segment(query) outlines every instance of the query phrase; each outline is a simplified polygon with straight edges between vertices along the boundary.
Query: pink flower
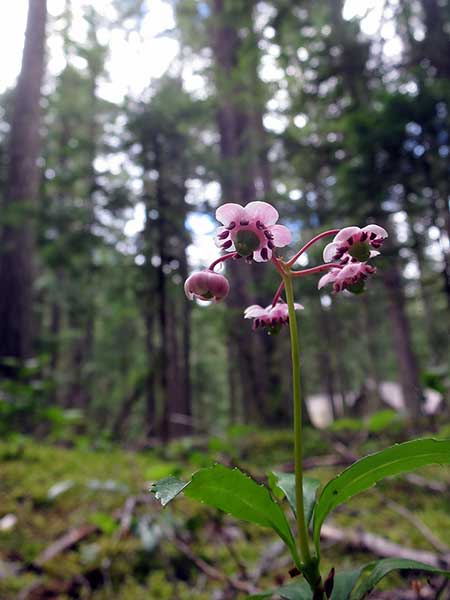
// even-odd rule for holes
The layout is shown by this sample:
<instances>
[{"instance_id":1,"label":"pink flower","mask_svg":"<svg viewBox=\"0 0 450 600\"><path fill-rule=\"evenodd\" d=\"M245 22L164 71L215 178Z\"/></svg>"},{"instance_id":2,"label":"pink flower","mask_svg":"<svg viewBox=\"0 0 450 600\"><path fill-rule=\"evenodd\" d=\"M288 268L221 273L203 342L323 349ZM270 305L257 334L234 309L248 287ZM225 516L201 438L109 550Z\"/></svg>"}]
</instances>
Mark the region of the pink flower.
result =
<instances>
[{"instance_id":1,"label":"pink flower","mask_svg":"<svg viewBox=\"0 0 450 600\"><path fill-rule=\"evenodd\" d=\"M333 283L333 291L336 293L345 289L355 293L363 292L365 279L370 275L376 272L376 268L363 262L350 262L350 263L341 268L335 268L331 270L319 280L318 289L320 289L329 283Z\"/></svg>"},{"instance_id":2,"label":"pink flower","mask_svg":"<svg viewBox=\"0 0 450 600\"><path fill-rule=\"evenodd\" d=\"M216 219L225 226L218 229L217 242L222 249L229 251L235 251L242 256L252 258L259 263L270 260L275 247L283 247L291 242L291 234L287 227L275 224L279 217L277 210L267 202L255 201L248 204L244 207L234 203L228 203L219 207L216 212Z\"/></svg>"},{"instance_id":3,"label":"pink flower","mask_svg":"<svg viewBox=\"0 0 450 600\"><path fill-rule=\"evenodd\" d=\"M289 323L288 306L285 302L279 302L274 306L270 305L265 308L258 305L252 305L246 308L244 315L246 319L250 318L254 319L253 324L253 330L261 326L269 329L271 333L277 333L282 325ZM295 303L294 305L296 310L300 310L304 308L301 304Z\"/></svg>"},{"instance_id":4,"label":"pink flower","mask_svg":"<svg viewBox=\"0 0 450 600\"><path fill-rule=\"evenodd\" d=\"M229 292L229 281L222 275L209 270L202 271L193 273L186 281L184 285L184 289L187 296L191 301L194 297L203 300L213 300L217 302L226 297Z\"/></svg>"},{"instance_id":5,"label":"pink flower","mask_svg":"<svg viewBox=\"0 0 450 600\"><path fill-rule=\"evenodd\" d=\"M347 254L359 261L364 262L370 258L378 254L378 250L388 235L385 229L375 224L371 224L361 229L355 226L344 228L338 232L333 241L326 246L323 253L323 258L325 262L330 262L334 260L340 260Z\"/></svg>"}]
</instances>

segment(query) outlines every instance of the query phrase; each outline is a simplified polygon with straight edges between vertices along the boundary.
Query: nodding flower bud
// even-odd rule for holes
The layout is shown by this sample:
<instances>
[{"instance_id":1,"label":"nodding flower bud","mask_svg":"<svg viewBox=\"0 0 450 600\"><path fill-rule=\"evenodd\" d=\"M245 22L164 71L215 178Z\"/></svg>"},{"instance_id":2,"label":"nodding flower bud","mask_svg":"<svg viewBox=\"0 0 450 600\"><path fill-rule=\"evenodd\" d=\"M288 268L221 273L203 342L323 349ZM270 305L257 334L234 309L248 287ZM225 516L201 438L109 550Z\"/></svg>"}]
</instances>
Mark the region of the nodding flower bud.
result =
<instances>
[{"instance_id":1,"label":"nodding flower bud","mask_svg":"<svg viewBox=\"0 0 450 600\"><path fill-rule=\"evenodd\" d=\"M213 300L217 302L221 300L227 296L229 292L229 281L222 275L209 270L204 270L202 271L193 273L186 281L184 285L184 290L187 297L191 300L195 298L202 300Z\"/></svg>"},{"instance_id":2,"label":"nodding flower bud","mask_svg":"<svg viewBox=\"0 0 450 600\"><path fill-rule=\"evenodd\" d=\"M253 319L253 329L257 329L259 327L264 327L270 335L278 333L282 325L286 325L289 321L288 306L286 303L280 301L274 305L270 305L264 308L258 305L252 305L246 308L244 314L244 318L249 319ZM303 309L302 304L295 303L294 306L295 310Z\"/></svg>"},{"instance_id":3,"label":"nodding flower bud","mask_svg":"<svg viewBox=\"0 0 450 600\"><path fill-rule=\"evenodd\" d=\"M337 293L345 289L356 294L361 293L364 289L365 281L369 275L376 273L376 268L365 263L356 262L347 264L344 267L332 269L319 280L318 287L320 289L329 283L333 284L333 291Z\"/></svg>"}]
</instances>

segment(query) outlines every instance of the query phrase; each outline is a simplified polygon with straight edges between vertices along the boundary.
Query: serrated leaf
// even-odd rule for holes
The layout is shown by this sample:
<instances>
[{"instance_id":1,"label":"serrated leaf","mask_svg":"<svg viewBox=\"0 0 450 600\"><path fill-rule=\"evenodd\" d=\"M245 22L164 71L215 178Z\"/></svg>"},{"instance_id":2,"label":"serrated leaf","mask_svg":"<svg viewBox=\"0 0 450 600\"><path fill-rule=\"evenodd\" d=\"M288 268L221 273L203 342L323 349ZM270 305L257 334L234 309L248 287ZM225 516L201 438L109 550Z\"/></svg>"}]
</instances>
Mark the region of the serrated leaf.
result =
<instances>
[{"instance_id":1,"label":"serrated leaf","mask_svg":"<svg viewBox=\"0 0 450 600\"><path fill-rule=\"evenodd\" d=\"M401 569L406 570L414 570L423 571L440 574L450 578L450 571L446 571L417 561L407 559L395 558L388 558L370 563L362 568L361 578L356 584L350 596L351 600L362 600L379 582L383 578L392 571Z\"/></svg>"},{"instance_id":2,"label":"serrated leaf","mask_svg":"<svg viewBox=\"0 0 450 600\"><path fill-rule=\"evenodd\" d=\"M357 494L370 488L383 478L411 471L417 468L433 464L450 464L450 440L420 439L399 444L365 457L357 461L328 483L323 490L315 507L314 520L314 541L319 554L320 533L321 527L328 514L336 507Z\"/></svg>"},{"instance_id":3,"label":"serrated leaf","mask_svg":"<svg viewBox=\"0 0 450 600\"><path fill-rule=\"evenodd\" d=\"M230 469L218 464L208 468L202 469L194 474L191 481L184 489L185 495L221 510L237 518L266 527L272 528L283 540L289 548L296 565L299 566L299 559L294 539L285 515L279 504L274 501L266 487L256 482L237 468Z\"/></svg>"},{"instance_id":4,"label":"serrated leaf","mask_svg":"<svg viewBox=\"0 0 450 600\"><path fill-rule=\"evenodd\" d=\"M296 514L295 478L294 474L275 471L271 473L274 477L269 479L272 489L278 488L286 497L295 516ZM317 490L320 485L320 481L309 477L303 477L303 493L305 520L308 525L312 517L316 499L316 494Z\"/></svg>"},{"instance_id":5,"label":"serrated leaf","mask_svg":"<svg viewBox=\"0 0 450 600\"><path fill-rule=\"evenodd\" d=\"M164 507L179 494L190 482L184 482L172 476L168 477L160 480L152 484L150 490L161 503Z\"/></svg>"}]
</instances>

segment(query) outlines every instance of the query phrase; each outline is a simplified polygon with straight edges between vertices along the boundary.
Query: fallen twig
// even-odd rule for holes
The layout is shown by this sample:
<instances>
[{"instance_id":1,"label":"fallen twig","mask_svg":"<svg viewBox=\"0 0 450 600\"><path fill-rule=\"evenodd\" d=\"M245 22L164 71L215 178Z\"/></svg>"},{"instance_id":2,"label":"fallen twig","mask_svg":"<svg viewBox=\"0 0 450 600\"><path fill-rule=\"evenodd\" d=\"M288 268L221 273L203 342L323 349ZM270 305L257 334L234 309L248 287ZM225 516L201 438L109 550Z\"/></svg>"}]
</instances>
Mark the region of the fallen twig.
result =
<instances>
[{"instance_id":1,"label":"fallen twig","mask_svg":"<svg viewBox=\"0 0 450 600\"><path fill-rule=\"evenodd\" d=\"M228 583L229 586L236 590L250 594L254 593L258 590L253 584L230 577L194 554L189 545L178 538L174 538L173 542L177 549L183 554L192 562L206 575L211 579Z\"/></svg>"},{"instance_id":2,"label":"fallen twig","mask_svg":"<svg viewBox=\"0 0 450 600\"><path fill-rule=\"evenodd\" d=\"M444 566L450 566L450 553L442 554L438 554L428 551L414 549L401 546L383 537L367 532L349 529L343 530L332 525L324 524L321 531L322 538L327 541L337 543L342 543L353 549L363 550L371 552L376 555L382 557L390 557L410 559L422 562L438 568Z\"/></svg>"},{"instance_id":3,"label":"fallen twig","mask_svg":"<svg viewBox=\"0 0 450 600\"><path fill-rule=\"evenodd\" d=\"M131 526L132 518L136 505L140 499L135 496L131 496L127 498L127 499L121 512L119 528L117 534L117 538L120 539L126 536L129 531Z\"/></svg>"},{"instance_id":4,"label":"fallen twig","mask_svg":"<svg viewBox=\"0 0 450 600\"><path fill-rule=\"evenodd\" d=\"M436 537L428 526L421 520L405 507L393 501L388 499L382 494L378 492L378 496L382 499L386 506L400 515L410 522L439 553L446 554L450 553L450 548Z\"/></svg>"},{"instance_id":5,"label":"fallen twig","mask_svg":"<svg viewBox=\"0 0 450 600\"><path fill-rule=\"evenodd\" d=\"M85 524L69 531L61 537L59 538L48 547L39 555L35 561L35 565L39 567L41 566L59 554L70 548L99 529L94 525Z\"/></svg>"}]
</instances>

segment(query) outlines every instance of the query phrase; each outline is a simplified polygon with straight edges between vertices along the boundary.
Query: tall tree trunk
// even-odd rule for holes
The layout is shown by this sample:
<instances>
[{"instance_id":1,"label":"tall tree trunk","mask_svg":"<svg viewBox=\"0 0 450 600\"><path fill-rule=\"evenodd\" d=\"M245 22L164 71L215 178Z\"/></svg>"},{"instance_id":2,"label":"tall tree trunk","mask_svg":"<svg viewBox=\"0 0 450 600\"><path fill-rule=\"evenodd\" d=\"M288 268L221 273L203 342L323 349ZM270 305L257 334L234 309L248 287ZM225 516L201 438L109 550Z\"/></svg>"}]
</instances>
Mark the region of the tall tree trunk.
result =
<instances>
[{"instance_id":1,"label":"tall tree trunk","mask_svg":"<svg viewBox=\"0 0 450 600\"><path fill-rule=\"evenodd\" d=\"M24 50L21 71L17 85L10 140L8 173L4 207L7 220L0 238L0 342L0 364L3 358L11 357L22 360L32 355L33 332L32 317L34 233L31 218L33 206L36 199L39 173L37 163L40 144L39 136L41 87L44 70L46 12L46 0L29 0L29 8Z\"/></svg>"},{"instance_id":2,"label":"tall tree trunk","mask_svg":"<svg viewBox=\"0 0 450 600\"><path fill-rule=\"evenodd\" d=\"M245 51L236 24L236 20L246 24L251 32L253 2L240 6L221 0L212 0L213 11L211 34L211 41L216 63L216 84L219 101L217 120L223 164L221 179L223 196L227 201L245 204L267 194L270 183L268 169L262 158L261 133L258 124L261 117L255 112L254 101L249 104L249 86L241 87L243 62L242 55ZM254 336L242 326L242 313L246 306L253 303L248 291L252 281L261 281L260 275L248 270L245 277L242 273L243 264L229 265L231 288L228 300L230 310L228 325L230 369L236 369L240 374L240 387L245 419L261 418L269 408L268 395L268 348L261 336ZM247 82L255 82L257 62L251 62ZM230 404L236 415L236 390L231 389ZM257 180L261 181L259 195L256 188Z\"/></svg>"},{"instance_id":3,"label":"tall tree trunk","mask_svg":"<svg viewBox=\"0 0 450 600\"><path fill-rule=\"evenodd\" d=\"M406 409L411 416L418 416L422 410L422 392L419 374L419 368L412 344L412 339L409 320L407 316L401 275L397 264L393 260L390 265L381 270L381 275L388 295L390 316L393 327L393 335L396 352L399 362L399 377Z\"/></svg>"}]
</instances>

